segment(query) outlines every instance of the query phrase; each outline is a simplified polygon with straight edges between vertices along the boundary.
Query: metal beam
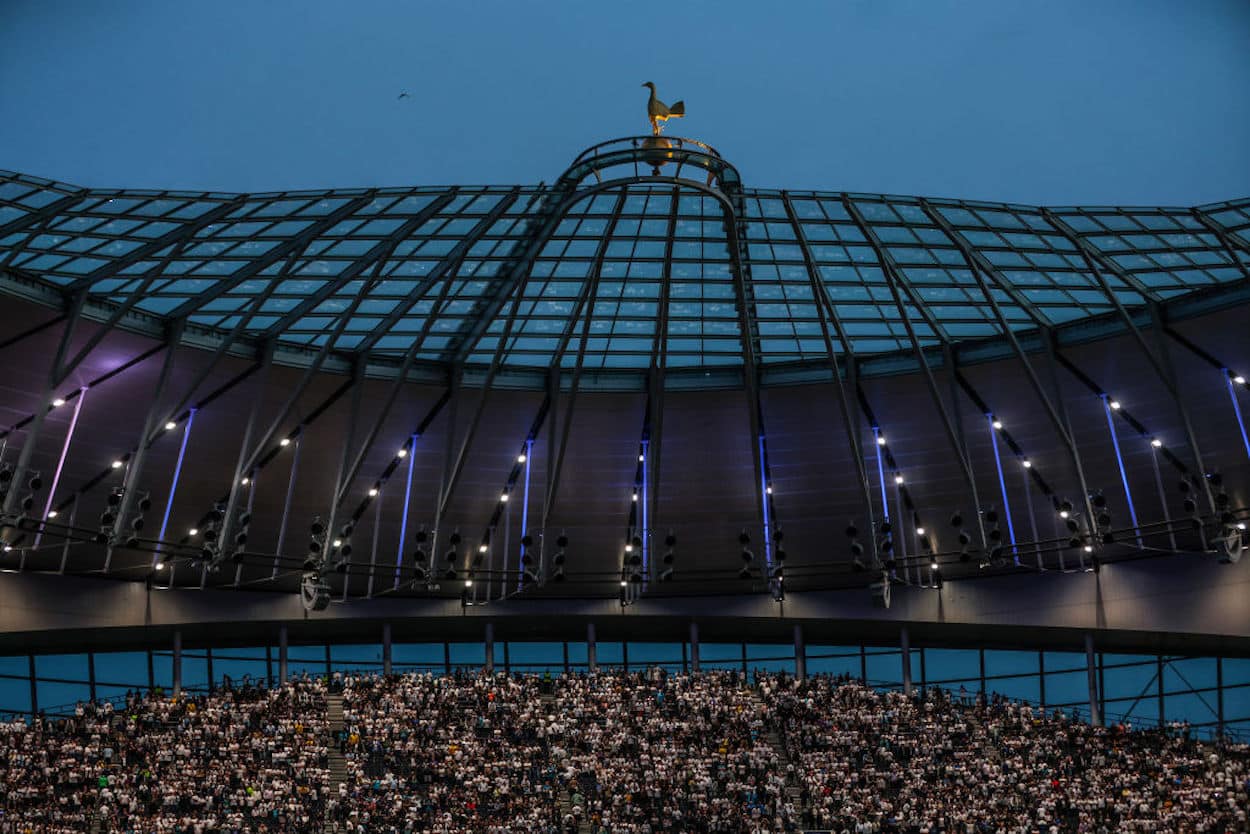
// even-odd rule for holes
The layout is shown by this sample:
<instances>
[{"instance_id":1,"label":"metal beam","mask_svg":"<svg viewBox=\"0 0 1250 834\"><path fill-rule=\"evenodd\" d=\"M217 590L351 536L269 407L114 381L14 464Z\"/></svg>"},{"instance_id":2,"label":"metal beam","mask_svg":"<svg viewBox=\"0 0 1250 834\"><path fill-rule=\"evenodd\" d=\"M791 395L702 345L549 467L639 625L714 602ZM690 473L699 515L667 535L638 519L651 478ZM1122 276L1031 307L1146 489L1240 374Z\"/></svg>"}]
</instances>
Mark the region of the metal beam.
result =
<instances>
[{"instance_id":1,"label":"metal beam","mask_svg":"<svg viewBox=\"0 0 1250 834\"><path fill-rule=\"evenodd\" d=\"M340 274L303 300L281 317L263 333L265 338L275 338L286 331L288 327L364 272L372 264L374 268L373 279L378 278L386 263L400 243L452 201L459 189L453 187L430 203L417 214L403 223L395 230L349 264Z\"/></svg>"},{"instance_id":2,"label":"metal beam","mask_svg":"<svg viewBox=\"0 0 1250 834\"><path fill-rule=\"evenodd\" d=\"M1202 455L1184 398L1180 394L1176 377L1163 342L1165 325L1159 305L1151 294L1139 289L1145 299L1158 342L1159 357L1150 349L1136 324L1096 266L1095 261L1129 286L1136 288L1141 285L1127 273L1083 240L1080 235L1052 212L1042 208L1043 216L1056 228L1073 240L1077 246L1091 274L1133 336L1172 399L1184 428L1190 451L1193 456L1202 489L1210 506L1214 511L1214 500L1206 479Z\"/></svg>"},{"instance_id":3,"label":"metal beam","mask_svg":"<svg viewBox=\"0 0 1250 834\"><path fill-rule=\"evenodd\" d=\"M228 278L219 281L217 285L189 299L167 314L167 318L178 318L190 315L205 304L227 293L243 283L261 274L265 269L289 256L300 254L317 237L371 202L376 193L376 189L370 189L366 194L349 201L303 230L242 267Z\"/></svg>"},{"instance_id":4,"label":"metal beam","mask_svg":"<svg viewBox=\"0 0 1250 834\"><path fill-rule=\"evenodd\" d=\"M0 240L13 234L21 232L33 225L46 222L84 201L91 198L91 194L84 190L76 194L67 195L46 205L39 209L28 212L6 224L0 225Z\"/></svg>"},{"instance_id":5,"label":"metal beam","mask_svg":"<svg viewBox=\"0 0 1250 834\"><path fill-rule=\"evenodd\" d=\"M273 342L267 342L260 358L261 366L259 380L256 385L257 390L252 402L244 429L239 452L228 495L224 515L220 529L216 556L213 561L216 566L222 562L226 549L231 547L231 543L238 500L239 488L243 477L250 475L251 468L248 456L250 440L254 430L256 421L264 401L263 392L272 363L274 348Z\"/></svg>"},{"instance_id":6,"label":"metal beam","mask_svg":"<svg viewBox=\"0 0 1250 834\"><path fill-rule=\"evenodd\" d=\"M554 390L551 397L552 404L551 445L548 451L550 459L554 454L554 464L548 467L547 484L540 527L545 540L540 550L540 564L546 549L546 530L558 487L578 393L582 370L594 319L595 306L608 244L615 230L627 193L627 189L622 189L617 197L610 220L597 246L588 278L583 283L572 313L568 318L548 369L549 374L554 375ZM582 324L570 387L569 400L563 419L564 424L558 446L554 443L556 427L559 418L556 397L559 391L563 358L578 322ZM672 197L675 206L678 191L674 189Z\"/></svg>"},{"instance_id":7,"label":"metal beam","mask_svg":"<svg viewBox=\"0 0 1250 834\"><path fill-rule=\"evenodd\" d=\"M983 276L987 276L1015 299L1015 289L1007 290L1011 285L988 260L980 256L964 237L938 212L922 199L921 207L934 223L941 227L959 250L999 327L1003 337L1010 345L1053 426L1068 453L1078 478L1088 517L1092 520L1094 515L1084 474L1084 469L1076 442L1066 418L1048 394ZM1041 318L1034 318L1035 322L1049 350L1053 350L1054 338L1053 330ZM1056 399L1062 401L1061 393L1056 390Z\"/></svg>"},{"instance_id":8,"label":"metal beam","mask_svg":"<svg viewBox=\"0 0 1250 834\"><path fill-rule=\"evenodd\" d=\"M408 315L411 309L440 281L446 281L439 297L446 296L455 273L471 248L495 223L517 199L519 187L500 199L497 203L453 248L428 275L423 278L378 324L356 349L367 353L388 332L393 325ZM440 308L436 302L423 327L423 334L427 333Z\"/></svg>"},{"instance_id":9,"label":"metal beam","mask_svg":"<svg viewBox=\"0 0 1250 834\"><path fill-rule=\"evenodd\" d=\"M97 268L69 284L66 288L70 293L89 289L96 281L113 278L130 266L143 261L170 247L175 251L181 252L197 233L206 227L220 220L247 201L249 195L241 194L194 219L184 223L164 234ZM166 256L161 262L167 263L170 257Z\"/></svg>"},{"instance_id":10,"label":"metal beam","mask_svg":"<svg viewBox=\"0 0 1250 834\"><path fill-rule=\"evenodd\" d=\"M889 289L939 415L949 443L956 455L972 500L978 511L981 507L975 482L975 477L966 447L960 442L960 438L938 388L933 374L912 323L907 313L900 286L912 294L901 278L896 264L886 248L851 200L843 194L842 203L875 252L886 276ZM919 311L926 310L918 299L912 298L913 302ZM934 332L941 340L940 331L935 328ZM982 546L986 544L982 527ZM954 373L954 368L947 367L948 373ZM958 407L957 401L953 406Z\"/></svg>"},{"instance_id":11,"label":"metal beam","mask_svg":"<svg viewBox=\"0 0 1250 834\"><path fill-rule=\"evenodd\" d=\"M830 332L831 324L850 362L855 362L853 346L847 337L838 313L822 283L809 245L788 193L782 190L781 198L789 220L794 228L797 242L802 252L833 380L833 386L844 422L846 438L860 487L864 513L870 530L871 554L875 561L878 557L875 515L872 508L872 493L867 468L863 460L862 443L862 419L857 398L847 396L835 347Z\"/></svg>"},{"instance_id":12,"label":"metal beam","mask_svg":"<svg viewBox=\"0 0 1250 834\"><path fill-rule=\"evenodd\" d=\"M1244 280L1250 280L1250 271L1242 257L1238 255L1238 248L1250 255L1250 247L1239 241L1240 245L1236 247L1230 235L1223 225L1208 216L1196 207L1189 211L1192 216L1216 236L1227 251L1230 258L1235 266L1239 268Z\"/></svg>"}]
</instances>

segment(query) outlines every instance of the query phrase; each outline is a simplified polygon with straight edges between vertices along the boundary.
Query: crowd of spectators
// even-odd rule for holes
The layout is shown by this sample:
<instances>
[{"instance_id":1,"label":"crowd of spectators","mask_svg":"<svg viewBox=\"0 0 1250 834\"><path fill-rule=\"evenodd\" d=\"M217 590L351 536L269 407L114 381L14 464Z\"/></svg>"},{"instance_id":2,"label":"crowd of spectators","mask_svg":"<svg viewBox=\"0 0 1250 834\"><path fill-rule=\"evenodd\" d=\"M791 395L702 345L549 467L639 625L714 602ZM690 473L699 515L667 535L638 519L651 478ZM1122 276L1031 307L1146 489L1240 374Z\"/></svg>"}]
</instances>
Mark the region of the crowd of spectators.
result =
<instances>
[{"instance_id":1,"label":"crowd of spectators","mask_svg":"<svg viewBox=\"0 0 1250 834\"><path fill-rule=\"evenodd\" d=\"M941 691L879 692L850 679L713 672L678 676L658 670L553 676L490 674L337 675L331 679L299 679L273 688L228 686L204 696L129 695L123 703L81 704L71 717L0 723L0 834L80 834L93 831L144 834L299 834L328 831L349 834L774 834L812 829L849 834L1054 834L1071 832L1246 832L1250 793L1250 752L1245 745L1199 743L1180 727L1143 731L1097 727L1004 699L957 696Z\"/></svg>"},{"instance_id":2,"label":"crowd of spectators","mask_svg":"<svg viewBox=\"0 0 1250 834\"><path fill-rule=\"evenodd\" d=\"M937 689L910 698L896 692L878 692L849 679L814 678L806 681L773 677L761 683L761 695L783 730L788 753L801 782L806 826L834 831L1017 832L1246 832L1250 795L1250 751L1244 746L1220 749L1191 740L1182 728L1130 732L1119 726L1104 728L1076 721L1062 713L1044 714L1029 705L998 698L961 698Z\"/></svg>"},{"instance_id":3,"label":"crowd of spectators","mask_svg":"<svg viewBox=\"0 0 1250 834\"><path fill-rule=\"evenodd\" d=\"M266 832L270 834L322 831L328 745L323 681L299 680L271 689L251 686L220 689L211 696L173 697L128 695L123 703L79 704L73 716L51 720L43 717L0 724L0 832L10 834L82 834L91 830L143 834L197 834L201 832Z\"/></svg>"},{"instance_id":4,"label":"crowd of spectators","mask_svg":"<svg viewBox=\"0 0 1250 834\"><path fill-rule=\"evenodd\" d=\"M395 677L349 676L340 680L344 701L344 726L336 742L346 757L348 782L332 786L328 809L332 829L369 832L412 831L445 834L452 832L527 832L553 834L561 830L557 795L558 779L551 755L551 736L537 677L409 674Z\"/></svg>"}]
</instances>

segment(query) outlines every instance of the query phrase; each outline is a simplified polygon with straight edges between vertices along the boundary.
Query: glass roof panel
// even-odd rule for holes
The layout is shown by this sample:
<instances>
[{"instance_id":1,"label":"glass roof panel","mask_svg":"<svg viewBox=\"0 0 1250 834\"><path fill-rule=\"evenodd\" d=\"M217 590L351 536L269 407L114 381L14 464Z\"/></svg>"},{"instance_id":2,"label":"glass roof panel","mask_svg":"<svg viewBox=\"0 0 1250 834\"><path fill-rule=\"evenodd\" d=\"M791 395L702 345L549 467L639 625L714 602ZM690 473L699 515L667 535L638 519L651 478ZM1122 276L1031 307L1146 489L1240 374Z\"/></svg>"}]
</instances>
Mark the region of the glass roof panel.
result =
<instances>
[{"instance_id":1,"label":"glass roof panel","mask_svg":"<svg viewBox=\"0 0 1250 834\"><path fill-rule=\"evenodd\" d=\"M748 349L764 364L818 361L826 357L826 340L862 355L909 349L903 315L925 343L987 338L1002 332L989 296L1010 328L1022 330L1111 314L1114 298L1130 307L1245 278L1250 264L1250 198L1192 208L1042 207L894 196L742 189L741 245L735 250L721 201L697 183L648 179L591 187L558 218L543 215L550 190L540 186L364 189L243 195L139 190L91 190L0 170L0 269L58 287L82 288L109 303L133 302L149 315L192 316L192 321L303 344L325 343L340 329L335 348L442 361L490 362L506 329L501 361L517 368L573 367L626 369L739 365Z\"/></svg>"}]
</instances>

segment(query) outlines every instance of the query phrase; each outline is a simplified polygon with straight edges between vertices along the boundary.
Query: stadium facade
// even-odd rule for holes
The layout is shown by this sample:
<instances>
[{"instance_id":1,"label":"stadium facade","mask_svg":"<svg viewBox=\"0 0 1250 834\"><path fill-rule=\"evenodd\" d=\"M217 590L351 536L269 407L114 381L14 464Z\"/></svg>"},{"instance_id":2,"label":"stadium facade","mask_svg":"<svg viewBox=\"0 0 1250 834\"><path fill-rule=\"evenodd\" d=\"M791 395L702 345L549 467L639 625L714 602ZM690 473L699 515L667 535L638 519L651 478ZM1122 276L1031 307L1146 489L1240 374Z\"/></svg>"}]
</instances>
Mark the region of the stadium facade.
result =
<instances>
[{"instance_id":1,"label":"stadium facade","mask_svg":"<svg viewBox=\"0 0 1250 834\"><path fill-rule=\"evenodd\" d=\"M881 686L959 685L1141 722L1187 719L1205 731L1250 732L1250 560L1241 558L1250 476L1244 409L1250 368L1250 198L1199 207L1050 207L885 195L754 189L711 147L688 139L652 137L611 141L584 151L550 186L378 188L248 194L86 189L16 173L0 174L0 288L4 293L4 548L0 586L0 712L59 711L81 697L112 697L133 686L211 687L225 675L275 678L342 668L584 668L613 665L849 672Z\"/></svg>"}]
</instances>

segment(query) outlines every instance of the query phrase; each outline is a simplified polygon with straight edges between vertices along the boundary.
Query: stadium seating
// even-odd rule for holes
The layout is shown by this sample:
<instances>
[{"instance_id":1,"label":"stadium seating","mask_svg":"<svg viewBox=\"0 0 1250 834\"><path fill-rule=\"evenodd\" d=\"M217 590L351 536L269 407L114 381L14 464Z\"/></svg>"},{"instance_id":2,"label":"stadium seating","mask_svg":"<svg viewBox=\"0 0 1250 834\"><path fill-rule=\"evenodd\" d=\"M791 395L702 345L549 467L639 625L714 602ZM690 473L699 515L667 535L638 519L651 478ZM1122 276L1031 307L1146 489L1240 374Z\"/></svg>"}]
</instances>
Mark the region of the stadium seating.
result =
<instances>
[{"instance_id":1,"label":"stadium seating","mask_svg":"<svg viewBox=\"0 0 1250 834\"><path fill-rule=\"evenodd\" d=\"M653 834L676 832L757 834L811 830L842 832L1245 832L1250 798L1250 748L1194 741L1182 727L1148 731L1095 727L1000 698L958 697L936 689L918 693L878 692L850 679L717 672L683 675L658 670L553 677L493 675L352 675L294 680L271 690L248 685L196 696L130 695L120 703L83 704L71 718L0 723L0 834L282 832L485 832L489 834ZM342 698L342 725L328 719L328 699Z\"/></svg>"}]
</instances>

